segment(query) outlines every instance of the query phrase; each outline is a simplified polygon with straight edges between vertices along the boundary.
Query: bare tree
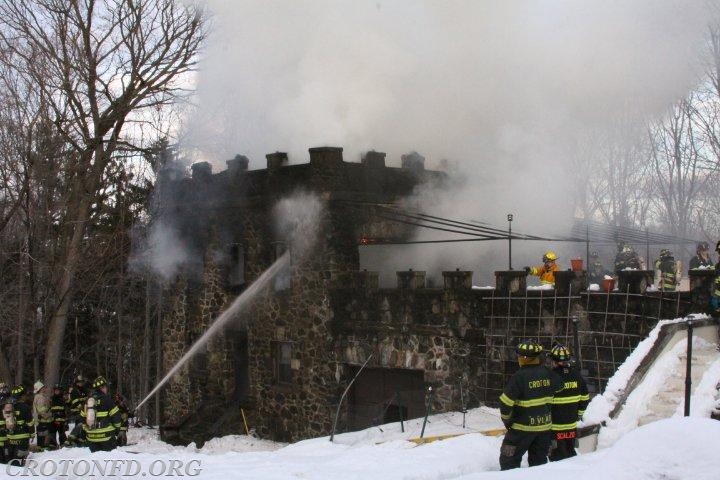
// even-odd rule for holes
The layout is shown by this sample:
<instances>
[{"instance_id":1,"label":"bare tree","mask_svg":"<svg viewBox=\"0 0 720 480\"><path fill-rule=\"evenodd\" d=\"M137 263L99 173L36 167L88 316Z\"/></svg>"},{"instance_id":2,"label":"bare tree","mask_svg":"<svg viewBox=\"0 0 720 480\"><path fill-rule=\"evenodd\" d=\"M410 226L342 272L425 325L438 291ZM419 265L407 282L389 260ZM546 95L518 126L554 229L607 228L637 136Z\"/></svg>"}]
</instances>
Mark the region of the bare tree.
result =
<instances>
[{"instance_id":1,"label":"bare tree","mask_svg":"<svg viewBox=\"0 0 720 480\"><path fill-rule=\"evenodd\" d=\"M624 116L617 119L614 125L602 130L594 129L579 137L575 150L572 154L573 164L575 209L583 218L599 220L612 225L644 225L647 221L650 199L647 175L647 149L643 138L639 120Z\"/></svg>"},{"instance_id":2,"label":"bare tree","mask_svg":"<svg viewBox=\"0 0 720 480\"><path fill-rule=\"evenodd\" d=\"M699 144L693 120L694 113L693 98L691 94L687 99L679 100L666 117L654 123L649 130L649 137L651 148L651 162L654 174L653 180L656 187L656 199L659 206L660 217L671 233L684 238L691 229L691 220L708 177L704 175L702 167L704 160Z\"/></svg>"},{"instance_id":3,"label":"bare tree","mask_svg":"<svg viewBox=\"0 0 720 480\"><path fill-rule=\"evenodd\" d=\"M204 15L199 8L168 0L17 0L0 4L0 48L12 53L13 62L10 66L37 88L52 110L54 126L74 153L64 166L70 189L62 221L63 253L58 280L57 303L47 333L44 367L44 378L50 384L58 379L64 336L88 221L96 205L104 174L117 150L141 148L132 141L133 123L146 121L147 111L168 105L185 92L189 74L195 66L200 47L205 36Z\"/></svg>"}]
</instances>

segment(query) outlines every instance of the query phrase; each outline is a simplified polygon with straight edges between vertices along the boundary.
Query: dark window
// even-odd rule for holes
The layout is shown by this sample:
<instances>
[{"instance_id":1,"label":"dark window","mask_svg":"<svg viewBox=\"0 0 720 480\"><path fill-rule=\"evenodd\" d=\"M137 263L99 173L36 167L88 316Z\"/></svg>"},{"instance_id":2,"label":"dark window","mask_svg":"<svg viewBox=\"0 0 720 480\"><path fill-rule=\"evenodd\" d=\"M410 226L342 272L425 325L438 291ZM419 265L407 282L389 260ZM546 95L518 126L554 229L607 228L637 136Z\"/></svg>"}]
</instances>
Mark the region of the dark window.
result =
<instances>
[{"instance_id":1,"label":"dark window","mask_svg":"<svg viewBox=\"0 0 720 480\"><path fill-rule=\"evenodd\" d=\"M291 273L289 263L280 271L277 274L274 281L274 287L275 291L280 291L289 289L291 286ZM277 261L287 251L287 243L278 241L273 243L273 262Z\"/></svg>"},{"instance_id":2,"label":"dark window","mask_svg":"<svg viewBox=\"0 0 720 480\"><path fill-rule=\"evenodd\" d=\"M235 287L245 285L245 257L243 245L235 243L231 245L230 252L230 261L228 275L228 279L229 285Z\"/></svg>"},{"instance_id":3,"label":"dark window","mask_svg":"<svg viewBox=\"0 0 720 480\"><path fill-rule=\"evenodd\" d=\"M275 369L275 375L278 383L291 383L292 381L291 361L292 355L292 342L277 342L276 346Z\"/></svg>"}]
</instances>

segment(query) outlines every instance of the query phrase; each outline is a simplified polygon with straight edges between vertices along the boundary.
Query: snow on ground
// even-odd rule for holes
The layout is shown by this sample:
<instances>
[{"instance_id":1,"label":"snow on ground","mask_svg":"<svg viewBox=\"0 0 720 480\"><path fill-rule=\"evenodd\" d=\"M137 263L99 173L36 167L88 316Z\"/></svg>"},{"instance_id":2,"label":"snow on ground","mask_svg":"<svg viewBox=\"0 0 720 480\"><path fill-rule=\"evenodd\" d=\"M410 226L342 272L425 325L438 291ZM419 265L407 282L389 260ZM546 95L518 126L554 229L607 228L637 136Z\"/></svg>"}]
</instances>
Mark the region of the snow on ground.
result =
<instances>
[{"instance_id":1,"label":"snow on ground","mask_svg":"<svg viewBox=\"0 0 720 480\"><path fill-rule=\"evenodd\" d=\"M224 437L201 448L167 446L166 452L157 452L158 440L146 430L130 429L130 441L138 439L140 443L110 452L90 453L84 447L32 455L39 465L50 465L49 461L73 460L75 465L96 461L100 464L112 460L137 463L136 476L169 476L157 474L172 460L179 468L172 476L195 476L203 480L239 478L271 480L320 479L364 480L373 479L419 479L430 480L453 479L528 479L530 474L534 480L631 480L682 479L717 480L720 463L717 454L717 440L720 436L720 422L704 418L688 417L658 421L631 431L609 448L563 461L533 468L531 472L526 468L499 473L498 454L502 438L473 433L422 445L398 439L377 443L382 434L377 427L364 432L338 435L338 442L330 443L327 437L302 441L288 445L261 442L242 436ZM0 478L9 478L23 473L20 467L10 467L9 471L0 468ZM96 470L93 478L128 478L121 469L117 475L99 475ZM71 474L64 476L54 474L53 478L72 479L84 477Z\"/></svg>"},{"instance_id":2,"label":"snow on ground","mask_svg":"<svg viewBox=\"0 0 720 480\"><path fill-rule=\"evenodd\" d=\"M526 479L532 476L533 480L658 480L715 480L720 478L720 458L717 454L717 442L720 437L720 422L706 418L718 402L716 387L709 379L720 377L720 359L710 364L693 397L693 417L674 417L635 428L639 416L643 414L642 399L634 407L631 403L648 395L651 383L660 383L680 354L676 347L663 355L638 389L631 394L615 429L611 421L602 430L608 439L598 451L527 470L526 459L521 469L500 473L498 459L502 436L492 436L502 426L497 409L482 407L468 411L465 416L459 412L444 413L431 416L425 427L425 437L440 435L457 435L447 439L419 445L409 440L420 436L424 419L404 421L404 433L399 422L336 435L332 443L327 436L289 444L278 443L241 435L234 435L213 439L202 447L169 445L158 439L157 430L149 428L131 428L128 435L131 445L109 452L90 453L87 448L74 448L32 455L36 474L50 472L55 464L61 468L46 477L64 479L89 478L137 478L143 476L193 476L207 480L238 478L269 480L322 480L327 479L358 480L412 479L433 480L460 479ZM649 350L658 333L658 327L636 349L608 383L605 393L594 398L586 413L586 423L608 422L608 415L626 387L630 377ZM0 468L0 479L33 474L18 467ZM113 461L120 462L120 470L101 472L99 468ZM88 473L82 468L72 471L78 466L94 468ZM660 323L681 322L682 318Z\"/></svg>"}]
</instances>

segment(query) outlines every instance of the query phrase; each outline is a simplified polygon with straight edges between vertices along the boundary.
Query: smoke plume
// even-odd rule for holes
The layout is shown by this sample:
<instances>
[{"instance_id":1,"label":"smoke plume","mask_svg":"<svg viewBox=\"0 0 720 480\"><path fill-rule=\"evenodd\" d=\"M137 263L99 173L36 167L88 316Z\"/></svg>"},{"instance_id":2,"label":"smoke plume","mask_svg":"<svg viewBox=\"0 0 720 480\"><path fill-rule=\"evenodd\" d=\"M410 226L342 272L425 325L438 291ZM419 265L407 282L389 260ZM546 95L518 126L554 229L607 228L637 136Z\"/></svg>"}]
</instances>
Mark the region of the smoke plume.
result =
<instances>
[{"instance_id":1,"label":"smoke plume","mask_svg":"<svg viewBox=\"0 0 720 480\"><path fill-rule=\"evenodd\" d=\"M612 129L618 117L631 114L640 121L660 114L698 82L703 41L710 18L716 16L715 3L691 0L505 1L501 2L396 0L390 1L322 0L298 2L291 0L234 1L206 0L214 16L214 31L198 76L197 110L189 120L186 146L202 152L203 158L221 165L237 153L248 155L252 168L264 168L264 154L278 150L289 152L291 163L305 163L309 146L343 146L346 161L359 161L361 153L370 149L388 152L388 164L398 166L400 155L414 149L427 157L429 169L447 160L466 181L449 195L435 196L428 210L455 218L473 218L504 226L506 213L514 213L517 230L537 234L559 230L574 213L567 194L571 187L573 157L582 153L577 144L590 132ZM544 246L528 245L533 253L518 262L527 262L540 257ZM494 256L474 245L475 257ZM492 262L499 268L506 260Z\"/></svg>"}]
</instances>

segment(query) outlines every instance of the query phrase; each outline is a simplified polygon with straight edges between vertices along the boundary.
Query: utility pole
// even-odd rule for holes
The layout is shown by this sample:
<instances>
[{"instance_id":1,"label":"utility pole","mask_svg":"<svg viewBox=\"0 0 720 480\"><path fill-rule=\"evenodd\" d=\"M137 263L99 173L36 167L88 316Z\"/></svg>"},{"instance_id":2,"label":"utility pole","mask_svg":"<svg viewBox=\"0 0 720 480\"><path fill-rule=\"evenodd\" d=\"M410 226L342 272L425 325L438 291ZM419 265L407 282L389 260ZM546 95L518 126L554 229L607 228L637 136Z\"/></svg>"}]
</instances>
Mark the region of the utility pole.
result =
<instances>
[{"instance_id":1,"label":"utility pole","mask_svg":"<svg viewBox=\"0 0 720 480\"><path fill-rule=\"evenodd\" d=\"M512 237L512 229L511 227L513 219L513 214L507 214L508 226L508 263L509 261L508 269L512 271L512 243L511 245Z\"/></svg>"}]
</instances>

